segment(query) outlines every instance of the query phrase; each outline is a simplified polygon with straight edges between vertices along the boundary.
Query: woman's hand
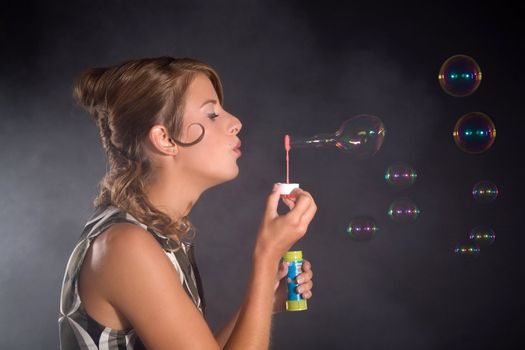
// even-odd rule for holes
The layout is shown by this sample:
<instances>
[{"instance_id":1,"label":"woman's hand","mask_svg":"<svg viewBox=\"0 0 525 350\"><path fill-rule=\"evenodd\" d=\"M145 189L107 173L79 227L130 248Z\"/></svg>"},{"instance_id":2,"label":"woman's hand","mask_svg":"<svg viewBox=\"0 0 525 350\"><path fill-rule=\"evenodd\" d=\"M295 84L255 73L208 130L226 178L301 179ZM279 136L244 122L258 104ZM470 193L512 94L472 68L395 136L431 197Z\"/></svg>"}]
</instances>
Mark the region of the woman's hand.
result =
<instances>
[{"instance_id":1,"label":"woman's hand","mask_svg":"<svg viewBox=\"0 0 525 350\"><path fill-rule=\"evenodd\" d=\"M317 210L315 202L309 193L299 188L295 189L288 198L283 199L284 203L290 208L289 212L283 215L277 214L277 209L280 198L280 194L277 185L274 185L272 192L268 197L265 212L257 236L256 245L254 255L255 259L262 258L269 259L277 264L279 260L292 245L306 234L309 225Z\"/></svg>"},{"instance_id":2,"label":"woman's hand","mask_svg":"<svg viewBox=\"0 0 525 350\"><path fill-rule=\"evenodd\" d=\"M286 310L286 302L288 293L287 288L287 283L288 263L283 261L280 265L276 278L273 309L273 314ZM312 282L313 274L311 263L307 260L303 260L302 273L298 275L295 282L299 284L296 291L299 294L305 299L310 299L312 296L313 280Z\"/></svg>"}]
</instances>

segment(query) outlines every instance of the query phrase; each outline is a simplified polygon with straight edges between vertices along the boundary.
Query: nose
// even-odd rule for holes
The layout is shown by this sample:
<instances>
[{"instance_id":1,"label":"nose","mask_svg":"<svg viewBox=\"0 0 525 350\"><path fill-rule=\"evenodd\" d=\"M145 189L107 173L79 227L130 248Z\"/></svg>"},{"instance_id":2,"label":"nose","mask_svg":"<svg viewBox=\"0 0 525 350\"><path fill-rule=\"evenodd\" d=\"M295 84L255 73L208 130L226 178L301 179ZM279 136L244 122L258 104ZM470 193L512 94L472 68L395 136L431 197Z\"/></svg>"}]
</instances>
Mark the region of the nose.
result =
<instances>
[{"instance_id":1,"label":"nose","mask_svg":"<svg viewBox=\"0 0 525 350\"><path fill-rule=\"evenodd\" d=\"M242 127L242 124L238 118L232 115L232 121L229 130L231 134L235 135L239 133Z\"/></svg>"}]
</instances>

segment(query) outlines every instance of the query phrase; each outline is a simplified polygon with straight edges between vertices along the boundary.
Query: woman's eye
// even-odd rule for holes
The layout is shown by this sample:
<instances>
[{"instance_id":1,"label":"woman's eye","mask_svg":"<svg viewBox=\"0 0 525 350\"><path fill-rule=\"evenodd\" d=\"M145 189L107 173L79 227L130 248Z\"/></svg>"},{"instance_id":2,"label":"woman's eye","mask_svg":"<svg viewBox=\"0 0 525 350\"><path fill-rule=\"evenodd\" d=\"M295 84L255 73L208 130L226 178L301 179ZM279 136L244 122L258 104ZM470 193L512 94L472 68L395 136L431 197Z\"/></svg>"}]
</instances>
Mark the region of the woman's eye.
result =
<instances>
[{"instance_id":1,"label":"woman's eye","mask_svg":"<svg viewBox=\"0 0 525 350\"><path fill-rule=\"evenodd\" d=\"M209 112L208 117L213 120L219 116L218 114L213 112L214 113L210 113Z\"/></svg>"}]
</instances>

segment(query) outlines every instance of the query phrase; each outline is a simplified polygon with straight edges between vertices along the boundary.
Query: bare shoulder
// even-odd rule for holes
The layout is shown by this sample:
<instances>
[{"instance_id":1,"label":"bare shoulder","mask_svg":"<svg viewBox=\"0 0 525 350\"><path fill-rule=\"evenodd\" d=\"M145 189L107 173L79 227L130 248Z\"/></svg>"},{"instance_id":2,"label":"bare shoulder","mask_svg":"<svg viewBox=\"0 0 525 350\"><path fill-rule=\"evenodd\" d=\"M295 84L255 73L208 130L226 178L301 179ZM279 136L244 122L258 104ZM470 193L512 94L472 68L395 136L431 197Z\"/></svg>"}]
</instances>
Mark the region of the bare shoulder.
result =
<instances>
[{"instance_id":1,"label":"bare shoulder","mask_svg":"<svg viewBox=\"0 0 525 350\"><path fill-rule=\"evenodd\" d=\"M126 274L129 269L133 269L134 264L146 264L150 261L156 261L165 259L163 250L151 234L137 225L126 223L120 223L112 226L99 235L93 242L85 262L90 265L85 267L96 275L100 282L101 286L111 287L115 284L111 282L120 274Z\"/></svg>"},{"instance_id":2,"label":"bare shoulder","mask_svg":"<svg viewBox=\"0 0 525 350\"><path fill-rule=\"evenodd\" d=\"M137 254L151 258L164 257L163 251L157 241L153 238L151 234L141 227L137 225L129 223L120 223L112 226L101 234L93 243L93 254L94 260L99 260L102 262L116 262L109 267L119 268L123 264L118 264L119 261L128 260L136 261ZM108 266L104 266L106 269Z\"/></svg>"},{"instance_id":3,"label":"bare shoulder","mask_svg":"<svg viewBox=\"0 0 525 350\"><path fill-rule=\"evenodd\" d=\"M126 286L131 286L132 281L141 281L147 279L169 280L178 276L172 265L159 244L148 231L137 225L129 223L120 223L114 225L105 231L94 241L90 258L92 271L98 278L98 284L103 290L109 302L113 305L117 305L119 301L128 296L133 297L133 293L130 293Z\"/></svg>"},{"instance_id":4,"label":"bare shoulder","mask_svg":"<svg viewBox=\"0 0 525 350\"><path fill-rule=\"evenodd\" d=\"M153 256L158 255L158 247L154 245L149 234L136 225L130 224L116 224L107 229L94 240L89 248L83 261L79 275L78 290L82 302L89 315L100 323L113 329L121 330L131 328L130 324L122 314L113 305L110 301L120 286L115 283L115 277L119 274L125 274L130 265L126 259L131 258L130 253L141 246L150 251Z\"/></svg>"},{"instance_id":5,"label":"bare shoulder","mask_svg":"<svg viewBox=\"0 0 525 350\"><path fill-rule=\"evenodd\" d=\"M94 241L91 254L91 269L97 276L97 283L106 299L131 326L135 329L147 348L163 349L168 348L195 348L195 339L199 339L199 348L217 349L217 344L206 322L181 285L179 275L159 244L149 232L134 224L123 223L114 225L103 233Z\"/></svg>"}]
</instances>

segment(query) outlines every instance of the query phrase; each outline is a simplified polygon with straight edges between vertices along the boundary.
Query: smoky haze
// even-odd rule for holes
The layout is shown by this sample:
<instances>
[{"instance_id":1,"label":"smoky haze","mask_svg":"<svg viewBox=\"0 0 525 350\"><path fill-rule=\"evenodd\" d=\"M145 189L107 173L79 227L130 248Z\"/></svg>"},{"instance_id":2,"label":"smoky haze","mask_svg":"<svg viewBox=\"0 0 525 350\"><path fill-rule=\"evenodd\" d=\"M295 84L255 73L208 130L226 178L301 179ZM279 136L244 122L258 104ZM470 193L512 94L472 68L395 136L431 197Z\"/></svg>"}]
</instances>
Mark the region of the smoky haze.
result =
<instances>
[{"instance_id":1,"label":"smoky haze","mask_svg":"<svg viewBox=\"0 0 525 350\"><path fill-rule=\"evenodd\" d=\"M282 313L274 318L272 349L471 349L494 345L504 349L518 344L523 322L516 320L524 306L521 284L523 279L519 217L523 204L520 126L523 75L519 73L523 51L519 7L493 8L442 3L420 7L386 6L364 2L312 4L298 1L152 2L136 1L83 1L72 4L35 4L24 8L8 7L2 14L2 58L0 86L0 349L53 349L58 347L58 301L65 265L91 211L98 184L107 167L95 124L71 99L71 85L80 71L89 67L111 65L127 59L165 55L194 57L209 63L219 72L225 91L225 108L242 120L242 153L239 178L206 192L189 215L197 228L196 251L208 305L208 322L214 331L224 324L240 303L248 282L252 249L266 197L273 183L285 180L283 134L308 136L335 131L343 121L359 113L380 116L388 131L382 149L372 158L361 161L336 149L300 149L291 151L291 180L313 194L319 209L307 235L296 245L313 264L315 285L307 313ZM479 90L467 98L451 98L440 89L436 76L443 61L458 52L473 56L485 74ZM456 119L469 111L483 111L492 117L499 133L492 148L482 155L468 155L455 147L451 134ZM496 241L476 259L461 259L453 254L454 246L474 225L489 224L496 232ZM419 174L415 185L402 191L389 188L383 180L384 170L395 161L410 163ZM410 197L422 211L418 222L403 225L391 221L385 213L390 203L398 197ZM356 215L373 216L381 230L370 242L353 242L345 231L349 220ZM486 179L496 182L501 192L496 202L481 206L469 196L473 183Z\"/></svg>"}]
</instances>

